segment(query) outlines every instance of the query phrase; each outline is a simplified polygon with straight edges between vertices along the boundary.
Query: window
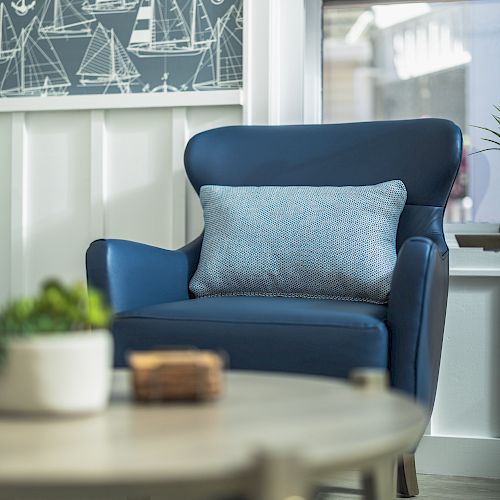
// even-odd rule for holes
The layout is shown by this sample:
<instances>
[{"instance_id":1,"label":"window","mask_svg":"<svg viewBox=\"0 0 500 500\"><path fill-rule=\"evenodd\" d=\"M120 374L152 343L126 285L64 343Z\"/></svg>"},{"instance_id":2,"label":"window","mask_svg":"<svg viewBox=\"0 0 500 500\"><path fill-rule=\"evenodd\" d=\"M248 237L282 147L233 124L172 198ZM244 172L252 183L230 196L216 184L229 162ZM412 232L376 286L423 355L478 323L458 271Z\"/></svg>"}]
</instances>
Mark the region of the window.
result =
<instances>
[{"instance_id":1,"label":"window","mask_svg":"<svg viewBox=\"0 0 500 500\"><path fill-rule=\"evenodd\" d=\"M471 126L476 125L500 131L500 127L491 114L500 115L493 106L500 105L500 2L496 0L468 0L470 1L383 3L335 1L323 2L323 121L328 123L339 122L414 118L430 116L451 119L461 127L464 135L464 153L461 168L450 198L445 218L447 222L500 222L500 150L471 154L496 145L482 138L500 141L495 135Z\"/></svg>"}]
</instances>

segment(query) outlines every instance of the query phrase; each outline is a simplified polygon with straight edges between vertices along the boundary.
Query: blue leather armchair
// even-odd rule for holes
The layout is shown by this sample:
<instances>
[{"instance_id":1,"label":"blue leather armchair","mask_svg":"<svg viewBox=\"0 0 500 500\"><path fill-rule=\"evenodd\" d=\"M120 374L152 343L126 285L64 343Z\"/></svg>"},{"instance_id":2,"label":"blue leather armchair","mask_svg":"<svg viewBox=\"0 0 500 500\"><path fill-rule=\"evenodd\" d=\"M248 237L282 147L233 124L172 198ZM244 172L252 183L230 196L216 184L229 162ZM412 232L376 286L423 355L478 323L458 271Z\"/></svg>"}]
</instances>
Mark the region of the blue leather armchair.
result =
<instances>
[{"instance_id":1,"label":"blue leather armchair","mask_svg":"<svg viewBox=\"0 0 500 500\"><path fill-rule=\"evenodd\" d=\"M398 256L388 305L324 300L257 297L222 297L191 299L187 285L196 268L203 236L183 248L171 251L122 240L99 240L92 243L87 253L88 282L106 293L114 310L115 366L124 366L127 351L179 344L227 351L231 368L289 372L345 377L355 367L373 367L389 369L392 386L416 398L431 411L436 391L448 291L448 252L443 233L443 212L461 160L462 138L459 128L448 120L422 119L418 120L326 125L225 127L198 134L190 140L185 153L186 172L197 192L203 184L240 185L367 185L394 179L404 180L409 198L400 219L397 240Z\"/></svg>"}]
</instances>

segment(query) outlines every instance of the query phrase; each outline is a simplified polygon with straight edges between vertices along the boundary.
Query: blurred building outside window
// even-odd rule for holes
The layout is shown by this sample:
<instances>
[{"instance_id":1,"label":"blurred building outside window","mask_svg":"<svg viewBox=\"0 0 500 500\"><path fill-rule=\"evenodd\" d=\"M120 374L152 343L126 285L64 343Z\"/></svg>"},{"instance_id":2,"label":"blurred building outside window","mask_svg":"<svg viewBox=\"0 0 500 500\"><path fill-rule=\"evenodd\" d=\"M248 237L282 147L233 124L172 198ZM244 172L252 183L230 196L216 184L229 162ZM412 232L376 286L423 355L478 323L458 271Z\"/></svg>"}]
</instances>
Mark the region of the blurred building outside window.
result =
<instances>
[{"instance_id":1,"label":"blurred building outside window","mask_svg":"<svg viewBox=\"0 0 500 500\"><path fill-rule=\"evenodd\" d=\"M495 111L493 105L500 105L500 0L460 0L462 1L379 4L325 1L323 9L323 122L327 123L436 117L450 119L460 126L464 135L464 152L458 177L452 190L445 217L445 222L500 222L500 151L490 151L470 155L489 146L481 137L495 138L472 124L500 130L492 115Z\"/></svg>"}]
</instances>

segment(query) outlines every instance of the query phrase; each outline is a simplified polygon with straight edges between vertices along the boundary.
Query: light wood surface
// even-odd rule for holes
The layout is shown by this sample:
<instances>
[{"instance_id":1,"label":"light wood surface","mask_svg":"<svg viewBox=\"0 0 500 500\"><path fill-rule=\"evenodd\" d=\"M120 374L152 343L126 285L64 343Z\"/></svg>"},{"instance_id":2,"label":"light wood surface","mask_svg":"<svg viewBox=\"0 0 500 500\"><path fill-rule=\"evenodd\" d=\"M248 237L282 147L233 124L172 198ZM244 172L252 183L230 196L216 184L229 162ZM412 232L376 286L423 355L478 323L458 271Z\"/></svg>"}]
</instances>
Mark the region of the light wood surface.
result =
<instances>
[{"instance_id":1,"label":"light wood surface","mask_svg":"<svg viewBox=\"0 0 500 500\"><path fill-rule=\"evenodd\" d=\"M58 487L62 495L75 487L94 487L113 486L129 488L147 485L150 490L169 485L184 498L193 492L198 484L203 484L203 491L217 491L223 482L228 491L237 491L254 485L256 457L263 452L267 458L279 455L299 456L309 480L316 480L335 470L358 466L371 471L377 467L388 468L397 455L411 448L423 433L426 418L423 410L407 398L385 391L373 391L325 378L255 373L232 372L227 375L226 392L220 401L211 403L146 405L130 404L129 372L116 372L114 380L113 402L103 414L70 419L24 418L3 415L0 419L0 496L43 487Z\"/></svg>"}]
</instances>

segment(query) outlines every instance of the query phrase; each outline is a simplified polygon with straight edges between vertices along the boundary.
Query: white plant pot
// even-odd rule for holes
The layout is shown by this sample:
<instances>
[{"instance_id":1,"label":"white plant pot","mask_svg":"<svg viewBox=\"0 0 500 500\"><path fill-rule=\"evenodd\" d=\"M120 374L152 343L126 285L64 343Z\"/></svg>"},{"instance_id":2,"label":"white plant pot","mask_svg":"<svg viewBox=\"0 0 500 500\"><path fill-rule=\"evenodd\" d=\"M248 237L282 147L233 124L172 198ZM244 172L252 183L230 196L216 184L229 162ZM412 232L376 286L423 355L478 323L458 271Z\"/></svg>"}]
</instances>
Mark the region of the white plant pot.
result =
<instances>
[{"instance_id":1,"label":"white plant pot","mask_svg":"<svg viewBox=\"0 0 500 500\"><path fill-rule=\"evenodd\" d=\"M7 355L4 366L0 367L0 411L61 414L86 413L100 411L106 407L110 392L113 342L110 334L106 329L90 332L72 332L9 340Z\"/></svg>"}]
</instances>

